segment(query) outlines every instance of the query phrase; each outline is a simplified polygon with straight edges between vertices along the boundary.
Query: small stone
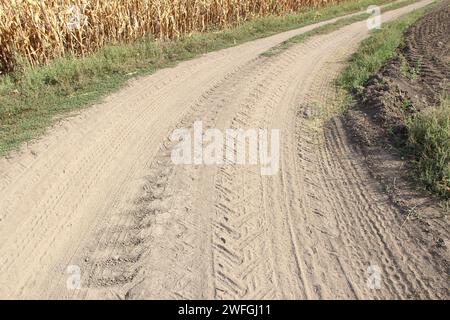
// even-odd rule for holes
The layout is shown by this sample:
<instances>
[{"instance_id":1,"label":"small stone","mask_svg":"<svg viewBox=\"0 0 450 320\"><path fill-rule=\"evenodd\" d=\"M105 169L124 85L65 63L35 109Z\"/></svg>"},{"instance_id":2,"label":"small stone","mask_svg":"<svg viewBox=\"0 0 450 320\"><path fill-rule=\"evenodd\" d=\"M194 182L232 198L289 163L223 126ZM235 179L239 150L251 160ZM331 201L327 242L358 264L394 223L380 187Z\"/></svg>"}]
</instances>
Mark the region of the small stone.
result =
<instances>
[{"instance_id":1,"label":"small stone","mask_svg":"<svg viewBox=\"0 0 450 320\"><path fill-rule=\"evenodd\" d=\"M440 238L436 241L436 245L441 248L445 248L446 246L445 241L441 238Z\"/></svg>"}]
</instances>

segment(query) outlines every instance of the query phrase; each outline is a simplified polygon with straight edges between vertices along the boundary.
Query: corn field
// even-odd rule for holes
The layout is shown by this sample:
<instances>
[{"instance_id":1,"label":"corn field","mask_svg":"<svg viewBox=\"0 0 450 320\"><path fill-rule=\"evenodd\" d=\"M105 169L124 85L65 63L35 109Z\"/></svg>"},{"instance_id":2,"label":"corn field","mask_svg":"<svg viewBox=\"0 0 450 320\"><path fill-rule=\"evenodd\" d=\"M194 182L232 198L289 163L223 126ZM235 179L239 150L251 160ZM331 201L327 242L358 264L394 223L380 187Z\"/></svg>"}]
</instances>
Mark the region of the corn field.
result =
<instances>
[{"instance_id":1,"label":"corn field","mask_svg":"<svg viewBox=\"0 0 450 320\"><path fill-rule=\"evenodd\" d=\"M82 56L97 50L106 44L121 42L128 42L147 36L164 39L176 37L194 32L202 32L213 29L222 29L256 17L291 13L305 7L312 7L339 1L340 0L0 0L0 72L8 72L14 70L19 58L24 59L32 66L47 63L53 59L69 53Z\"/></svg>"}]
</instances>

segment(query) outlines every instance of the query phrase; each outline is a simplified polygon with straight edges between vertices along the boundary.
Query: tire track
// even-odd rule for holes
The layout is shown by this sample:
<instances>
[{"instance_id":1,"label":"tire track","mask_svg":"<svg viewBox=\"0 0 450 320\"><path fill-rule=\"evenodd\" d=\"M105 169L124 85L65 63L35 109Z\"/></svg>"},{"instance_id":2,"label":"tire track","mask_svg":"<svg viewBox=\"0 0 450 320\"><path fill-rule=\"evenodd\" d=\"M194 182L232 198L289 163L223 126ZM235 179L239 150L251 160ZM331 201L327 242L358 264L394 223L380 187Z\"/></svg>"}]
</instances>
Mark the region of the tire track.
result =
<instances>
[{"instance_id":1,"label":"tire track","mask_svg":"<svg viewBox=\"0 0 450 320\"><path fill-rule=\"evenodd\" d=\"M72 121L65 122L51 135L32 147L36 152L23 154L16 163L1 162L0 240L8 240L0 245L0 293L7 296L97 299L157 299L392 298L436 298L448 294L443 277L433 265L431 256L415 242L411 230L399 228L403 221L400 212L391 204L364 167L359 152L350 147L339 119L324 127L319 120L319 112L332 113L335 96L333 81L345 61L368 34L364 21L310 39L270 58L261 58L259 54L294 35L310 30L311 26L203 56L131 83L128 87ZM169 155L176 143L168 138L175 128L188 128L201 119L205 128L232 129L282 129L280 173L272 177L261 176L259 166L205 165L174 166ZM67 290L65 267L70 264L79 265L82 271L82 290ZM382 288L378 290L367 289L367 267L373 262L382 268ZM386 21L430 2L423 2L386 13ZM41 276L34 271L44 270Z\"/></svg>"}]
</instances>

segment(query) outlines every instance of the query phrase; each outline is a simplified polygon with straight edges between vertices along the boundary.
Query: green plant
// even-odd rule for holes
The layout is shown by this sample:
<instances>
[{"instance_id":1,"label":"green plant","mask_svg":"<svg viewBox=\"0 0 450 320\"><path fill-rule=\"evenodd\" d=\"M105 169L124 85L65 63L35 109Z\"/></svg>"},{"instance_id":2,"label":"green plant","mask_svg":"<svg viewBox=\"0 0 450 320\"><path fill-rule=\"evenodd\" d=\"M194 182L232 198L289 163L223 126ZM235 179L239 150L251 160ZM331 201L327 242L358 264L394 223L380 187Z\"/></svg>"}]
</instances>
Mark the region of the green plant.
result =
<instances>
[{"instance_id":1,"label":"green plant","mask_svg":"<svg viewBox=\"0 0 450 320\"><path fill-rule=\"evenodd\" d=\"M423 181L430 189L437 192L441 195L448 199L450 196L450 99L444 99L440 107L430 109L412 116L407 120L408 136L408 146L410 151L415 157L414 163L419 179Z\"/></svg>"},{"instance_id":2,"label":"green plant","mask_svg":"<svg viewBox=\"0 0 450 320\"><path fill-rule=\"evenodd\" d=\"M416 80L419 75L421 71L421 65L422 65L420 60L418 60L414 66L410 66L410 65L402 55L399 56L399 57L401 61L400 66L400 70L402 74L402 75L412 80Z\"/></svg>"},{"instance_id":3,"label":"green plant","mask_svg":"<svg viewBox=\"0 0 450 320\"><path fill-rule=\"evenodd\" d=\"M349 92L356 93L360 92L368 78L379 70L387 60L395 56L396 49L401 45L403 38L403 32L421 16L427 9L426 8L417 10L410 14L404 16L392 22L383 24L381 29L375 30L371 36L363 42L357 52L353 55L350 63L337 79L337 85ZM404 72L409 73L409 66Z\"/></svg>"},{"instance_id":4,"label":"green plant","mask_svg":"<svg viewBox=\"0 0 450 320\"><path fill-rule=\"evenodd\" d=\"M402 108L406 111L410 110L412 107L412 103L409 99L406 99L402 100Z\"/></svg>"}]
</instances>

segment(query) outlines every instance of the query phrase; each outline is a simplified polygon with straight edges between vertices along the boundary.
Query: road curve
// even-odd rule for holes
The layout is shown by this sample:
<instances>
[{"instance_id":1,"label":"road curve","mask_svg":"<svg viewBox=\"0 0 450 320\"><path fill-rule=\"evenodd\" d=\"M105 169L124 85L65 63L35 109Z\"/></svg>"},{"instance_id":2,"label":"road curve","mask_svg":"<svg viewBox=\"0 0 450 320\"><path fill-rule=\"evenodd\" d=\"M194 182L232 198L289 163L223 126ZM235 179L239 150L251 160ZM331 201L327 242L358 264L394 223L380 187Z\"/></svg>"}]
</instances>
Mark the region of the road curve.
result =
<instances>
[{"instance_id":1,"label":"road curve","mask_svg":"<svg viewBox=\"0 0 450 320\"><path fill-rule=\"evenodd\" d=\"M369 32L365 20L308 40L272 57L260 57L261 53L289 38L323 24L317 24L212 53L133 81L101 103L57 124L45 137L0 161L0 296L8 298L144 299L213 299L448 298L446 271L434 262L431 253L416 240L413 227L404 223L405 217L389 200L378 183L370 177L360 153L348 141L341 122L334 118L324 127L314 116L316 110L329 111L335 99L334 80L346 61ZM258 166L182 166L173 164L170 157L174 144L168 137L175 128L189 128L200 119L205 127L223 130L230 128L261 128L281 130L280 170L276 176L262 176ZM382 14L386 22L432 2L427 0ZM82 287L76 290L67 285L71 272L79 267Z\"/></svg>"}]
</instances>

